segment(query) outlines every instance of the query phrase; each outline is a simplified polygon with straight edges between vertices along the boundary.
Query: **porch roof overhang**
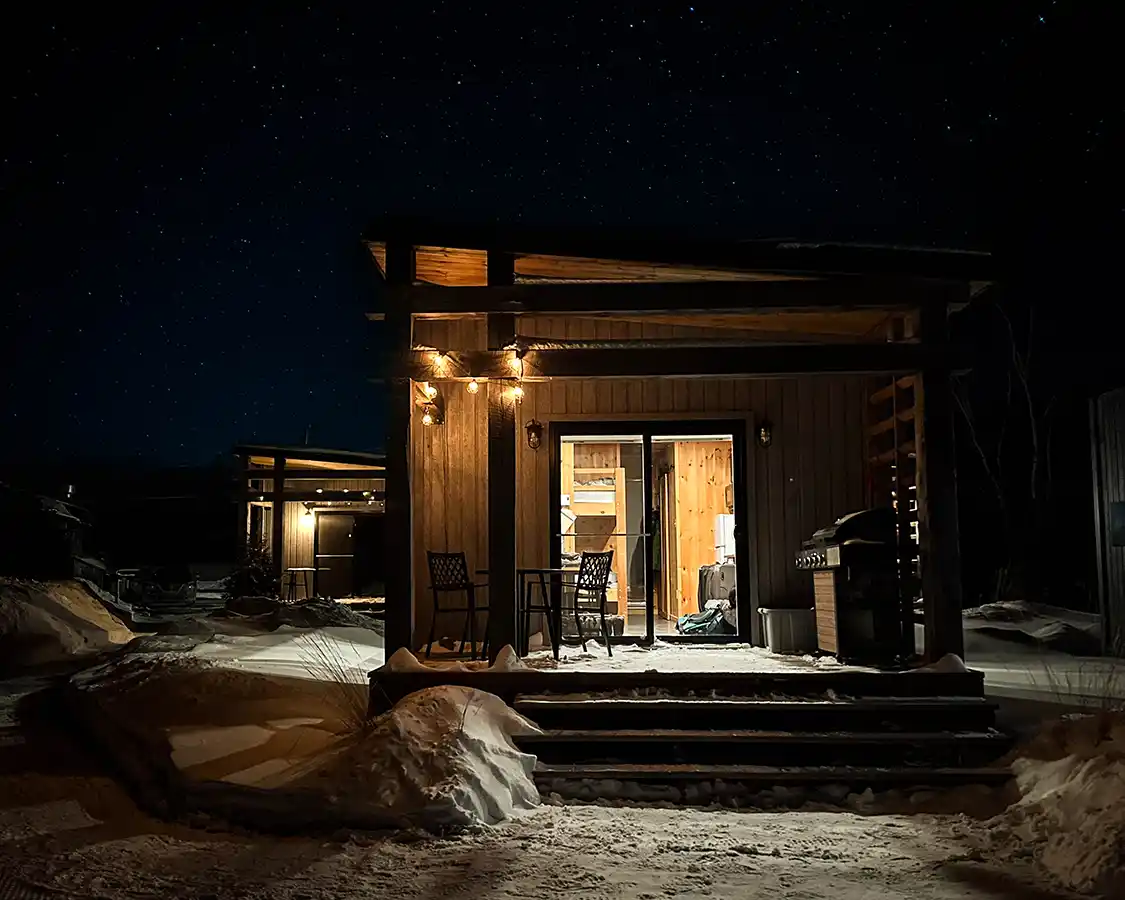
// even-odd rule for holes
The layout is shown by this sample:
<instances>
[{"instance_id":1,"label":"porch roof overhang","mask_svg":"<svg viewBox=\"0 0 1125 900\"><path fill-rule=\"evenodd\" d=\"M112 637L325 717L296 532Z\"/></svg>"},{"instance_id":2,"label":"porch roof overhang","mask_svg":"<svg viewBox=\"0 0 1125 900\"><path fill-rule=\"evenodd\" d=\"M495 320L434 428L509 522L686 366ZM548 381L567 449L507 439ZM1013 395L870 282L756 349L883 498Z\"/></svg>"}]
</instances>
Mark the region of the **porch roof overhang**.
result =
<instances>
[{"instance_id":1,"label":"porch roof overhang","mask_svg":"<svg viewBox=\"0 0 1125 900\"><path fill-rule=\"evenodd\" d=\"M658 228L556 227L459 224L404 217L380 219L365 230L363 239L381 272L385 272L385 247L390 240L414 246L418 263L414 280L448 286L486 286L488 252L512 254L515 280L593 282L775 280L850 274L930 278L968 282L988 282L993 278L990 254L977 251L922 247L785 239L736 239L700 228L689 232Z\"/></svg>"},{"instance_id":2,"label":"porch roof overhang","mask_svg":"<svg viewBox=\"0 0 1125 900\"><path fill-rule=\"evenodd\" d=\"M385 455L364 452L322 448L256 444L238 444L233 449L235 456L245 456L252 465L272 466L277 458L285 459L287 469L332 470L315 472L315 477L361 477L365 473L373 473L385 470ZM292 471L287 471L287 477L300 477Z\"/></svg>"}]
</instances>

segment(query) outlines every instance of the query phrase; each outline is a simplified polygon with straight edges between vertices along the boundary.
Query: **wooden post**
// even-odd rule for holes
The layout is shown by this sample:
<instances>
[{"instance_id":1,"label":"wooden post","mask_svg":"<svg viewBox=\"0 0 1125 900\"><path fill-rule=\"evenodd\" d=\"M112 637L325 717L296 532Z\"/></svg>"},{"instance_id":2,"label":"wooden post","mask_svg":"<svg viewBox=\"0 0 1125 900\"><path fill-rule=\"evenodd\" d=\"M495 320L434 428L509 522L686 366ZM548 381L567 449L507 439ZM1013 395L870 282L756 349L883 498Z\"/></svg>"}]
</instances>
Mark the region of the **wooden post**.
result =
<instances>
[{"instance_id":1,"label":"wooden post","mask_svg":"<svg viewBox=\"0 0 1125 900\"><path fill-rule=\"evenodd\" d=\"M492 660L505 645L517 646L517 556L516 535L517 501L516 454L517 450L516 403L510 380L489 379L488 388L488 467L489 647ZM510 314L488 314L488 349L497 350L510 344L515 338L515 317ZM487 272L489 285L513 284L514 279L514 258L511 254L489 250Z\"/></svg>"},{"instance_id":2,"label":"wooden post","mask_svg":"<svg viewBox=\"0 0 1125 900\"><path fill-rule=\"evenodd\" d=\"M283 496L284 492L285 468L286 463L284 457L274 457L274 467L272 472L273 488L271 537L274 574L278 581L279 592L281 588L281 580L284 569L284 534L285 502Z\"/></svg>"},{"instance_id":3,"label":"wooden post","mask_svg":"<svg viewBox=\"0 0 1125 900\"><path fill-rule=\"evenodd\" d=\"M963 656L962 597L956 470L956 451L953 427L953 396L949 371L945 368L931 368L921 372L915 379L915 407L917 492L921 573L925 623L925 656L931 662L950 652ZM947 350L949 342L948 309L946 303L934 301L923 306L921 314L921 340L939 351Z\"/></svg>"},{"instance_id":4,"label":"wooden post","mask_svg":"<svg viewBox=\"0 0 1125 900\"><path fill-rule=\"evenodd\" d=\"M386 575L385 653L388 658L399 648L414 648L414 560L411 453L410 439L413 410L412 384L405 367L412 343L412 317L409 305L397 300L387 308L385 322L384 372L386 388L386 425L385 546L388 563ZM414 279L414 250L409 243L388 241L386 255L386 281L389 286L409 287Z\"/></svg>"}]
</instances>

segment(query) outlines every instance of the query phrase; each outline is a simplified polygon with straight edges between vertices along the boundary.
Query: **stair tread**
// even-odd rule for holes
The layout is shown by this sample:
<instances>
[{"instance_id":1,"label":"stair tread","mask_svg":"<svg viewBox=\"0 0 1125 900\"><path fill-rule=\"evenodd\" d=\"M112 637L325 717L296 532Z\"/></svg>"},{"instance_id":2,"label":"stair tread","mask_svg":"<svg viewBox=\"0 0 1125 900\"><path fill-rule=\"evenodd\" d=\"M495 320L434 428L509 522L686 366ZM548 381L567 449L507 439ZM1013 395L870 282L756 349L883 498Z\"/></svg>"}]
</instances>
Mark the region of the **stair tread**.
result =
<instances>
[{"instance_id":1,"label":"stair tread","mask_svg":"<svg viewBox=\"0 0 1125 900\"><path fill-rule=\"evenodd\" d=\"M535 774L573 777L651 780L669 776L688 776L696 778L720 778L727 779L773 777L783 780L799 780L812 778L848 781L894 777L915 777L921 775L935 775L968 779L977 778L1008 778L1011 774L1009 768L996 766L968 767L926 766L861 767L857 766L781 766L726 764L678 764L670 763L600 764L596 763L556 764L539 762L535 768Z\"/></svg>"},{"instance_id":2,"label":"stair tread","mask_svg":"<svg viewBox=\"0 0 1125 900\"><path fill-rule=\"evenodd\" d=\"M810 708L819 706L836 708L873 709L901 709L905 707L944 707L957 706L994 708L996 704L987 698L964 696L934 697L815 698L792 698L788 699L723 697L641 697L629 696L557 698L549 695L518 695L514 702L515 709L541 706L559 709L579 707L589 709L591 705L628 705L676 708L691 705L721 708L742 707Z\"/></svg>"},{"instance_id":3,"label":"stair tread","mask_svg":"<svg viewBox=\"0 0 1125 900\"><path fill-rule=\"evenodd\" d=\"M829 731L813 732L742 729L550 729L542 732L528 732L515 735L516 740L536 743L594 741L627 741L640 740L657 742L692 741L801 742L815 743L856 742L878 743L961 742L1005 742L1010 739L999 731L873 732Z\"/></svg>"}]
</instances>

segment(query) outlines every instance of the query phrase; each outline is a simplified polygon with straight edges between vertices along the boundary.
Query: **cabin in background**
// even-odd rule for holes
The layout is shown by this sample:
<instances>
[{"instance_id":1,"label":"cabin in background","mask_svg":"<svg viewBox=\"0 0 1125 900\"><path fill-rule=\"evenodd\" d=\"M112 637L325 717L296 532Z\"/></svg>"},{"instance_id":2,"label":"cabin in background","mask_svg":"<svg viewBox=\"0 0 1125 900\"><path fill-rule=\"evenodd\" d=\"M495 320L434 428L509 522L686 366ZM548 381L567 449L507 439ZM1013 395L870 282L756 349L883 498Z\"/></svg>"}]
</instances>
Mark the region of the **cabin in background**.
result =
<instances>
[{"instance_id":1,"label":"cabin in background","mask_svg":"<svg viewBox=\"0 0 1125 900\"><path fill-rule=\"evenodd\" d=\"M239 521L249 543L266 546L271 552L274 570L281 583L282 596L298 599L315 596L337 598L381 596L383 592L384 550L383 514L386 477L383 456L350 451L259 445L236 446L241 484Z\"/></svg>"},{"instance_id":2,"label":"cabin in background","mask_svg":"<svg viewBox=\"0 0 1125 900\"><path fill-rule=\"evenodd\" d=\"M700 566L726 562L738 572L736 637L761 644L760 608L809 608L822 602L813 587L820 573L799 569L794 558L814 532L847 513L874 505L895 510L904 622L921 592L929 657L961 651L961 602L950 375L959 363L948 339L948 319L987 284L985 254L749 242L698 242L583 231L468 229L402 222L372 228L367 243L385 285L385 333L388 400L387 466L397 474L387 488L388 558L414 561L387 571L387 651L420 645L432 613L425 551L465 551L471 569L487 569L493 649L514 641L517 568L563 565L579 548L616 550L614 609L642 640L661 632L660 624L696 607ZM818 617L822 645L833 640L826 617Z\"/></svg>"}]
</instances>

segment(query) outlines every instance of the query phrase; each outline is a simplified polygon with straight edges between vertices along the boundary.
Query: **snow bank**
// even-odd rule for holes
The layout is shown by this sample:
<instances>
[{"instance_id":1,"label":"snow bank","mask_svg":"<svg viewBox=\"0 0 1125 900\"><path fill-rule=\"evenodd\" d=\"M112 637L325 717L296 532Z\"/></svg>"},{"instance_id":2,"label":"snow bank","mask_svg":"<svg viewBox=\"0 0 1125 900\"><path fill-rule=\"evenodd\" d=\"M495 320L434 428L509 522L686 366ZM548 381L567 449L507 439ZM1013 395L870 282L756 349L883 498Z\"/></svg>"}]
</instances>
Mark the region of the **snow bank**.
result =
<instances>
[{"instance_id":1,"label":"snow bank","mask_svg":"<svg viewBox=\"0 0 1125 900\"><path fill-rule=\"evenodd\" d=\"M270 830L417 827L439 830L495 823L539 803L531 773L536 759L517 750L510 735L535 728L495 696L467 688L439 686L405 697L390 712L372 722L366 721L367 695L363 665L309 670L301 677L247 652L248 640L224 638L183 646L138 644L136 650L72 678L70 696L79 718L115 759L142 803L157 813L172 815L199 812ZM347 658L340 634L354 629L324 629L318 633L323 659Z\"/></svg>"},{"instance_id":2,"label":"snow bank","mask_svg":"<svg viewBox=\"0 0 1125 900\"><path fill-rule=\"evenodd\" d=\"M532 774L537 758L516 749L511 735L538 729L497 697L471 688L443 685L422 690L404 698L389 712L375 721L370 731L347 743L338 754L318 765L313 777L330 786L332 791L362 796L374 805L430 830L494 824L538 805L539 796Z\"/></svg>"},{"instance_id":3,"label":"snow bank","mask_svg":"<svg viewBox=\"0 0 1125 900\"><path fill-rule=\"evenodd\" d=\"M1073 890L1099 892L1109 896L1125 896L1125 713L1105 713L1069 718L1048 724L1033 740L1016 751L1011 763L1021 798L986 824L985 841L997 855L1015 857L1031 854L1059 883Z\"/></svg>"},{"instance_id":4,"label":"snow bank","mask_svg":"<svg viewBox=\"0 0 1125 900\"><path fill-rule=\"evenodd\" d=\"M965 673L970 671L959 655L948 653L935 662L917 668L915 671L920 672L943 673Z\"/></svg>"},{"instance_id":5,"label":"snow bank","mask_svg":"<svg viewBox=\"0 0 1125 900\"><path fill-rule=\"evenodd\" d=\"M117 647L130 641L134 636L127 626L109 612L83 585L76 581L39 582L0 577L0 665L11 668L56 662Z\"/></svg>"}]
</instances>

